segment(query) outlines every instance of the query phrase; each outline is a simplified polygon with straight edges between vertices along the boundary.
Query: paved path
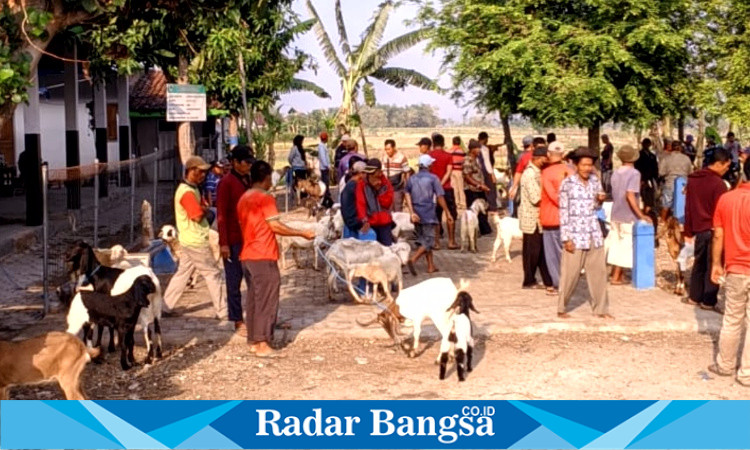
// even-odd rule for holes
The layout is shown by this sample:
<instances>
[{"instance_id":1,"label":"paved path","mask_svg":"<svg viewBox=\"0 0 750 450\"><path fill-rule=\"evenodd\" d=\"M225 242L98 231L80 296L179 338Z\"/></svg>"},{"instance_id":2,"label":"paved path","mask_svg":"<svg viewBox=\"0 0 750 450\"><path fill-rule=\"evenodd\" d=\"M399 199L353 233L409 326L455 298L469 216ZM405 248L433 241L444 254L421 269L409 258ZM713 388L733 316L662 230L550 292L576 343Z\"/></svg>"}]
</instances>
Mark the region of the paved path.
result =
<instances>
[{"instance_id":1,"label":"paved path","mask_svg":"<svg viewBox=\"0 0 750 450\"><path fill-rule=\"evenodd\" d=\"M513 243L511 250L512 262L490 262L492 237L479 239L479 254L443 250L436 253L436 263L440 270L439 276L449 276L455 281L465 277L471 284L469 289L481 314L474 315L478 334L486 336L501 333L544 333L552 330L569 331L604 331L628 333L673 331L714 333L719 330L722 316L685 305L667 290L669 283L665 278L672 266L661 245L658 254L657 268L662 271L659 281L664 287L639 292L628 286L610 287L611 312L616 318L611 322L592 317L584 276L572 301L572 319L563 320L556 317L556 297L547 296L544 291L520 290L522 275L520 249L520 240ZM329 302L326 295L325 272L312 270L312 255L303 256L301 269L293 267L282 272L282 284L280 318L291 322L291 330L280 332L278 337L287 341L308 336L335 335L351 337L384 338L386 332L375 326L365 329L355 323L355 318L368 319L378 311L374 306L353 304L342 295L334 302ZM216 322L205 288L201 282L196 289L187 292L178 306L181 317L164 319L163 331L166 343L183 344L196 337L200 340L220 342L240 339L232 336L232 324ZM32 313L39 310L39 280L27 274L18 282L25 289L13 292L15 301L0 303L0 338L27 337L46 330L64 329L64 317L60 314L52 314L40 322L34 319ZM428 278L425 273L415 277L405 273L404 280L407 287ZM14 264L24 265L24 255L2 265L7 271L14 272ZM437 331L429 325L423 333L435 335ZM161 278L165 287L169 276Z\"/></svg>"}]
</instances>

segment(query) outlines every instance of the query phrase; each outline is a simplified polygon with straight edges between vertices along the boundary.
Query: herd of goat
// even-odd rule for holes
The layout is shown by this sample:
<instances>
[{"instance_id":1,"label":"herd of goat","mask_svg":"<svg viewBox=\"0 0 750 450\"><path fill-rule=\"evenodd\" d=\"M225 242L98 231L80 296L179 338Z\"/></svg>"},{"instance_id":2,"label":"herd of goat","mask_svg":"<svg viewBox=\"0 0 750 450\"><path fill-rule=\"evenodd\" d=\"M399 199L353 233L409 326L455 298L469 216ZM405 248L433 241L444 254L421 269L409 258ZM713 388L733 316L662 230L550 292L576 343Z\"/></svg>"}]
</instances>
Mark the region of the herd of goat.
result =
<instances>
[{"instance_id":1,"label":"herd of goat","mask_svg":"<svg viewBox=\"0 0 750 450\"><path fill-rule=\"evenodd\" d=\"M66 267L71 279L57 288L58 297L67 310L67 332L53 332L19 342L0 342L0 399L8 399L7 391L10 386L57 380L68 399L85 399L80 387L80 376L87 362L101 355L101 343L105 328L109 330L108 352L116 352L115 335L118 342L122 369L128 371L135 363L133 354L136 325L141 326L147 351L147 365L162 356L161 315L163 298L159 280L150 268L133 262L121 245L115 245L107 252L99 252L84 242L78 242L66 255ZM411 357L417 356L422 324L429 317L442 336L437 360L440 379L444 379L448 360L455 358L458 378L462 382L471 371L474 344L470 311L477 312L467 291L468 283L462 279L457 287L450 278L432 278L407 288L403 288L403 268L409 257L411 246L404 237L415 229L409 213L393 212L395 244L387 248L377 242L342 238L344 223L338 204L327 210L319 209L319 201L307 205L310 212L308 220L288 221L290 227L316 232L313 241L294 237L279 237L281 268L287 269L286 254L291 249L296 265L300 267L299 252L312 251L314 269L319 270L319 259L323 257L327 266L327 295L332 300L342 282L357 303L372 302L382 310L369 323L357 322L361 327L379 323L394 341ZM672 217L666 224L664 234L670 255L677 264L676 295L684 291L684 279L682 275L688 255L678 222ZM487 212L485 200L476 200L460 217L461 249L477 252L478 216ZM511 261L509 250L512 240L522 238L517 219L491 215L497 230L491 258L494 263L502 245L506 261ZM164 225L159 234L177 262L181 253L177 231L174 226ZM211 230L210 244L216 260L220 263L217 232ZM411 347L402 338L402 326L413 327ZM96 342L92 344L94 325L98 328ZM604 204L607 218L612 204ZM358 279L366 280L364 293ZM83 330L83 341L76 337Z\"/></svg>"}]
</instances>

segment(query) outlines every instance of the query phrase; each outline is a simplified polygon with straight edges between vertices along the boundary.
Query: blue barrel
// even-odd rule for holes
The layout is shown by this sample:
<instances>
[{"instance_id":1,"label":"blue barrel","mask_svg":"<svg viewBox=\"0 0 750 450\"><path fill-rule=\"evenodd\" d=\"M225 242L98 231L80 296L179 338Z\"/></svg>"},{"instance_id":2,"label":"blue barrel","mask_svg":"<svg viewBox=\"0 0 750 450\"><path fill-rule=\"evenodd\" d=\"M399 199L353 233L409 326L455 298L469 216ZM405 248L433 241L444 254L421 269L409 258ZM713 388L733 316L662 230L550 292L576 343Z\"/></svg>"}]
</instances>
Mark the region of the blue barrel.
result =
<instances>
[{"instance_id":1,"label":"blue barrel","mask_svg":"<svg viewBox=\"0 0 750 450\"><path fill-rule=\"evenodd\" d=\"M651 289L655 287L655 257L654 234L654 226L644 221L637 221L633 227L633 260L632 280L634 288L641 290L646 289Z\"/></svg>"},{"instance_id":2,"label":"blue barrel","mask_svg":"<svg viewBox=\"0 0 750 450\"><path fill-rule=\"evenodd\" d=\"M674 190L673 203L672 207L674 216L677 218L680 224L684 224L685 220L685 215L686 199L685 190L687 182L687 177L678 177L674 183Z\"/></svg>"}]
</instances>

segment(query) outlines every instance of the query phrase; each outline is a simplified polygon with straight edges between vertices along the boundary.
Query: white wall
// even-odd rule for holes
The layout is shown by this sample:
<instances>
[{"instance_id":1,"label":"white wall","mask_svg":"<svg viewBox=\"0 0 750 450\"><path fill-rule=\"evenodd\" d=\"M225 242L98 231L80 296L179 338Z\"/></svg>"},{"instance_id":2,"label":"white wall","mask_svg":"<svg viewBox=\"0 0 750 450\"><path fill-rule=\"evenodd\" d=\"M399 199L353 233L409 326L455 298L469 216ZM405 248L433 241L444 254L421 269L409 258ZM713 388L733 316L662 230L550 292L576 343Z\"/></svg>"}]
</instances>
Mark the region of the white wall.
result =
<instances>
[{"instance_id":1,"label":"white wall","mask_svg":"<svg viewBox=\"0 0 750 450\"><path fill-rule=\"evenodd\" d=\"M40 118L42 159L48 162L50 169L62 168L66 167L65 140L65 115L63 101L47 100L40 98ZM89 113L84 102L79 102L78 113L79 147L81 164L90 164L94 162L95 156L95 142L94 131L89 128ZM24 149L24 131L23 116L26 105L19 105L14 114L14 136L16 159ZM118 141L109 141L108 146L108 155L109 161L119 161Z\"/></svg>"}]
</instances>

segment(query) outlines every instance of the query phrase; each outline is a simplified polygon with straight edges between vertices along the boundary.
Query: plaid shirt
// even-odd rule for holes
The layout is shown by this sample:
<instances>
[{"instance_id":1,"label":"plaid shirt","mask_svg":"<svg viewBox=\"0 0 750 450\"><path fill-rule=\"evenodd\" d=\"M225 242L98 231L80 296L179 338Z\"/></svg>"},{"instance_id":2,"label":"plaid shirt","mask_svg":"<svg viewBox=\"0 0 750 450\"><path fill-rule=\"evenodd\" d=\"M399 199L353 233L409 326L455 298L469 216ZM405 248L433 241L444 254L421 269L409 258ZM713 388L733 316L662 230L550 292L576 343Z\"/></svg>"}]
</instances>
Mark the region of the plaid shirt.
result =
<instances>
[{"instance_id":1,"label":"plaid shirt","mask_svg":"<svg viewBox=\"0 0 750 450\"><path fill-rule=\"evenodd\" d=\"M541 170L531 162L524 171L520 181L521 199L519 209L519 225L522 232L526 234L532 234L537 231L541 231L541 227L539 207L542 192L541 183Z\"/></svg>"},{"instance_id":2,"label":"plaid shirt","mask_svg":"<svg viewBox=\"0 0 750 450\"><path fill-rule=\"evenodd\" d=\"M559 197L561 238L562 242L572 241L578 250L589 250L593 244L594 249L603 247L604 241L596 211L598 207L597 194L603 191L599 178L594 174L590 174L589 181L585 184L577 174L568 177L562 182Z\"/></svg>"}]
</instances>

